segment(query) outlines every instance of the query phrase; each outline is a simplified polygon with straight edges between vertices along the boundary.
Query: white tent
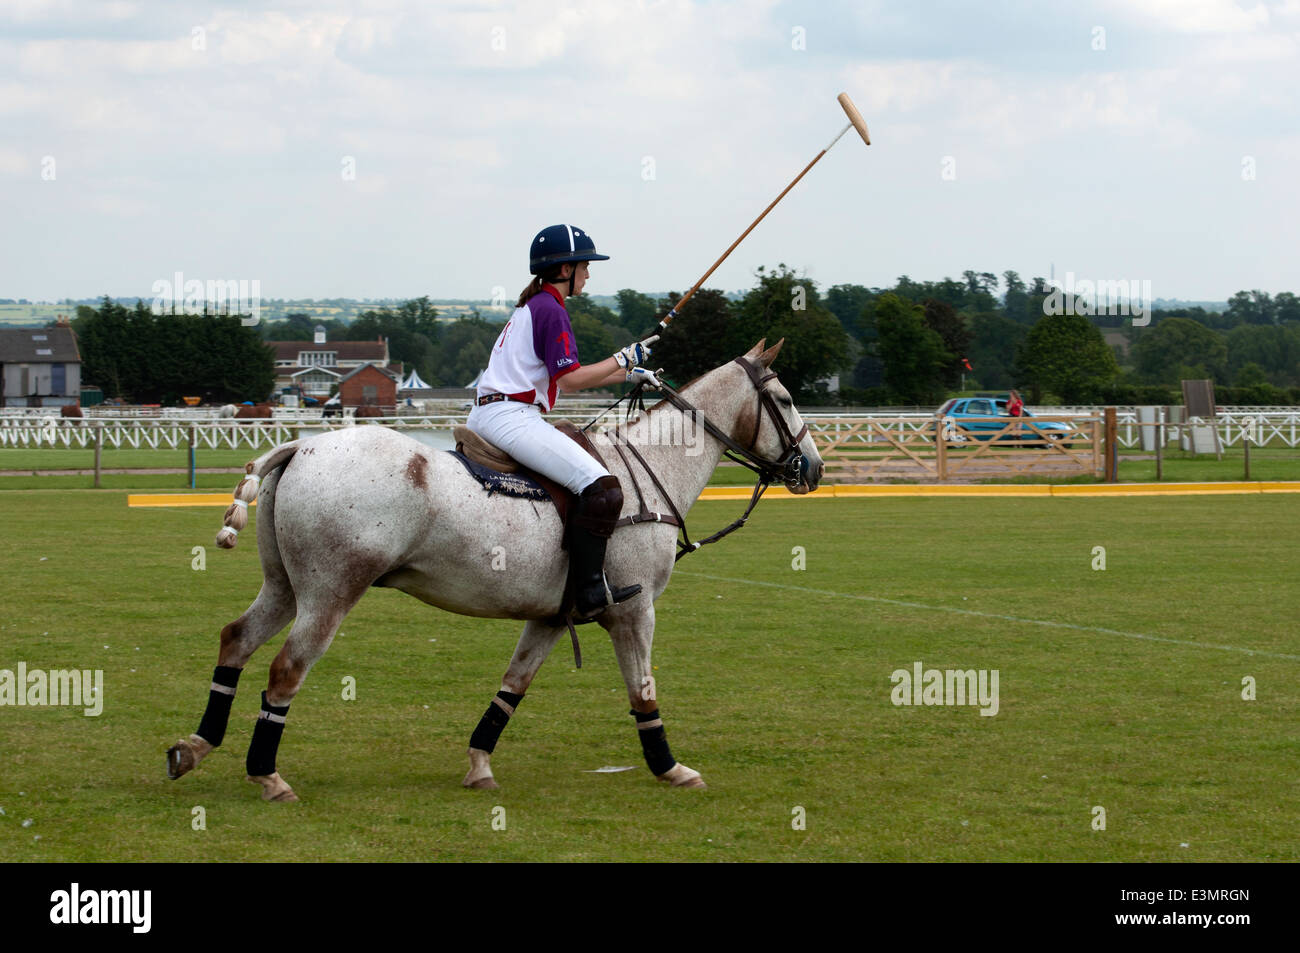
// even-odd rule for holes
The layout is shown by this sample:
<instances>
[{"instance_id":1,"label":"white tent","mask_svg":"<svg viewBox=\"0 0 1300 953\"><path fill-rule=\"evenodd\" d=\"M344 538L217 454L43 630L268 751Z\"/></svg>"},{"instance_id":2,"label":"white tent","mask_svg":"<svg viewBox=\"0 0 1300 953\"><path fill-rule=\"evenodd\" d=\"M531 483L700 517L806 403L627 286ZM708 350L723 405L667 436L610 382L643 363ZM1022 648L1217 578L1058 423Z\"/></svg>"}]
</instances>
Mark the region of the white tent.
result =
<instances>
[{"instance_id":1,"label":"white tent","mask_svg":"<svg viewBox=\"0 0 1300 953\"><path fill-rule=\"evenodd\" d=\"M486 368L485 368L479 372L471 382L465 385L466 389L476 389L483 375L486 371Z\"/></svg>"},{"instance_id":2,"label":"white tent","mask_svg":"<svg viewBox=\"0 0 1300 953\"><path fill-rule=\"evenodd\" d=\"M420 378L417 371L413 368L409 376L399 386L398 390L417 390L428 389L431 387Z\"/></svg>"}]
</instances>

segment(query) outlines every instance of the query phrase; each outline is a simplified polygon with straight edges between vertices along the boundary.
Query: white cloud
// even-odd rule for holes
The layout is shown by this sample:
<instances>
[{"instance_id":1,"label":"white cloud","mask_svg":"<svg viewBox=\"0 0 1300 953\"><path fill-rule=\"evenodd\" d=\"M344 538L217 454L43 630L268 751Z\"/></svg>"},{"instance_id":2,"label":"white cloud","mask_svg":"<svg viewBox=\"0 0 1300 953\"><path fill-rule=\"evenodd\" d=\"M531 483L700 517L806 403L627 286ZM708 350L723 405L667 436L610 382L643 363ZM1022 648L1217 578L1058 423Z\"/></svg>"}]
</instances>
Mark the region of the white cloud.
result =
<instances>
[{"instance_id":1,"label":"white cloud","mask_svg":"<svg viewBox=\"0 0 1300 953\"><path fill-rule=\"evenodd\" d=\"M1105 5L1125 19L1131 17L1150 26L1160 27L1182 33L1214 34L1251 32L1270 24L1269 8L1262 1L1248 5L1229 0L1111 0Z\"/></svg>"}]
</instances>

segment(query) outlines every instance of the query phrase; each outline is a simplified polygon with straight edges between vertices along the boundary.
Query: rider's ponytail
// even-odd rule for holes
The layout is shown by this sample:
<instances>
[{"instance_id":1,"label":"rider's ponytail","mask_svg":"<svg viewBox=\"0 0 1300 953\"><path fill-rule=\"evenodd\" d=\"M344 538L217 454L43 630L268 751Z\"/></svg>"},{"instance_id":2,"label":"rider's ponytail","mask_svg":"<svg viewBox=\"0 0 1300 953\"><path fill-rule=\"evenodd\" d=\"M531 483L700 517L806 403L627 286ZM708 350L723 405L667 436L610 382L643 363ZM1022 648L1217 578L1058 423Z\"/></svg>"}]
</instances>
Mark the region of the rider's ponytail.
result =
<instances>
[{"instance_id":1,"label":"rider's ponytail","mask_svg":"<svg viewBox=\"0 0 1300 953\"><path fill-rule=\"evenodd\" d=\"M549 282L554 283L562 280L562 265L556 265L546 274L534 276L530 283L521 293L515 307L523 307L529 299L542 291L545 283Z\"/></svg>"},{"instance_id":2,"label":"rider's ponytail","mask_svg":"<svg viewBox=\"0 0 1300 953\"><path fill-rule=\"evenodd\" d=\"M527 287L522 291L516 304L516 308L523 307L529 299L542 291L545 280L542 276L534 276Z\"/></svg>"}]
</instances>

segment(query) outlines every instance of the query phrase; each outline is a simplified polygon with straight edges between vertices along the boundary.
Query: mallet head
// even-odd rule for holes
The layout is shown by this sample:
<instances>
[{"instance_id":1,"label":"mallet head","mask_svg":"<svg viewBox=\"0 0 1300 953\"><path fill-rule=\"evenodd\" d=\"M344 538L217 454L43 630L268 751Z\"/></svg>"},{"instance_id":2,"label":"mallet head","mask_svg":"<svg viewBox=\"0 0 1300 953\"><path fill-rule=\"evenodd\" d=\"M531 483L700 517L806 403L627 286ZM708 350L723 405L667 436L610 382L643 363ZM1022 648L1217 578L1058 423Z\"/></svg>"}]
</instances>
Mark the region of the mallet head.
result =
<instances>
[{"instance_id":1,"label":"mallet head","mask_svg":"<svg viewBox=\"0 0 1300 953\"><path fill-rule=\"evenodd\" d=\"M866 145L871 144L865 121L847 93L842 92L837 97L838 101L844 110L850 122L858 132Z\"/></svg>"}]
</instances>

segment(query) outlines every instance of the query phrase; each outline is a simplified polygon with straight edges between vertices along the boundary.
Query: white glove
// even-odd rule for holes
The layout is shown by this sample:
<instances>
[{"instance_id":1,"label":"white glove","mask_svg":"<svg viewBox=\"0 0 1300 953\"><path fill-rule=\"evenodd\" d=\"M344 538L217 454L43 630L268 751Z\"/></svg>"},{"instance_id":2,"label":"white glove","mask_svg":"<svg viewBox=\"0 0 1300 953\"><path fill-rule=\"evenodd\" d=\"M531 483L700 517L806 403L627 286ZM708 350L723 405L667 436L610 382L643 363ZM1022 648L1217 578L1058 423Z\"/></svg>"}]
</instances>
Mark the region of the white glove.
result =
<instances>
[{"instance_id":1,"label":"white glove","mask_svg":"<svg viewBox=\"0 0 1300 953\"><path fill-rule=\"evenodd\" d=\"M634 367L627 372L626 379L629 382L643 382L649 386L657 389L662 387L662 386L656 375L658 373L647 368L638 367Z\"/></svg>"},{"instance_id":2,"label":"white glove","mask_svg":"<svg viewBox=\"0 0 1300 953\"><path fill-rule=\"evenodd\" d=\"M629 371L645 362L651 354L650 344L659 340L659 336L655 335L626 347L613 355L619 366Z\"/></svg>"}]
</instances>

